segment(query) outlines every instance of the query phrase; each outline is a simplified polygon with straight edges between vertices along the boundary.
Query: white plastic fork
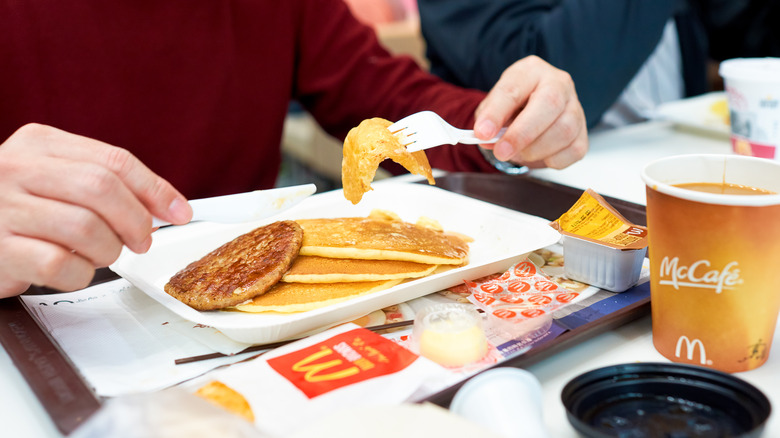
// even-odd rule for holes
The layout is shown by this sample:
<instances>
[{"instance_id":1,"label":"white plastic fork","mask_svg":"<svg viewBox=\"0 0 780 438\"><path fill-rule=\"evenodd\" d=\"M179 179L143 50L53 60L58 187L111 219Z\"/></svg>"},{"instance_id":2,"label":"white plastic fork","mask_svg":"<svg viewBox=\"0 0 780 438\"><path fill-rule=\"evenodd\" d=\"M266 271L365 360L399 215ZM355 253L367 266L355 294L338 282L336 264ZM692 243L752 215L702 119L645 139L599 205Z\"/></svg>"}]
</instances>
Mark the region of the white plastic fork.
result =
<instances>
[{"instance_id":1,"label":"white plastic fork","mask_svg":"<svg viewBox=\"0 0 780 438\"><path fill-rule=\"evenodd\" d=\"M405 117L387 128L400 139L401 143L407 147L407 151L414 152L446 144L454 145L459 143L466 144L486 144L495 143L505 132L507 128L502 128L494 138L487 140L482 140L475 137L473 130L466 130L453 127L437 114L431 111L422 111Z\"/></svg>"}]
</instances>

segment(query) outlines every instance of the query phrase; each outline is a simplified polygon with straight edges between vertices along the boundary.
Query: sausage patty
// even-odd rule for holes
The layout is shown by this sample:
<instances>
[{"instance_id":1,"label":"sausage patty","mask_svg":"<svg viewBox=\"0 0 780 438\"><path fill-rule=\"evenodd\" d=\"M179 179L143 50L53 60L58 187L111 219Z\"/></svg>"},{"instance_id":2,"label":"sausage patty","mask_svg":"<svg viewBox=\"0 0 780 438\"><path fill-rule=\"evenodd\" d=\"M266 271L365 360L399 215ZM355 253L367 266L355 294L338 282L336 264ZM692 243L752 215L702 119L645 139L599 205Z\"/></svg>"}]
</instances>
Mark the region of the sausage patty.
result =
<instances>
[{"instance_id":1,"label":"sausage patty","mask_svg":"<svg viewBox=\"0 0 780 438\"><path fill-rule=\"evenodd\" d=\"M175 274L165 286L164 290L173 297L198 310L214 310L236 305L263 294L280 280L299 253L303 237L303 229L294 221L286 220L277 222L261 227L240 236L216 249Z\"/></svg>"}]
</instances>

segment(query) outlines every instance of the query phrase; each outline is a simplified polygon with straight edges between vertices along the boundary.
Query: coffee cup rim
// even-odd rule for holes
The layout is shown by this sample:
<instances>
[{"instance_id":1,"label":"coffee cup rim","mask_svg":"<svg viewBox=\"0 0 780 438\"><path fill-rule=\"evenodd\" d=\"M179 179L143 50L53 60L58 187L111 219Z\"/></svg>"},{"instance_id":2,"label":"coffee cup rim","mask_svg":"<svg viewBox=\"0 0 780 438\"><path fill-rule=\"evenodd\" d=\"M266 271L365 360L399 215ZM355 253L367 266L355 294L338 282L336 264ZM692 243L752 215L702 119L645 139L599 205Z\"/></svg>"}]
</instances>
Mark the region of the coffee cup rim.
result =
<instances>
[{"instance_id":1,"label":"coffee cup rim","mask_svg":"<svg viewBox=\"0 0 780 438\"><path fill-rule=\"evenodd\" d=\"M647 164L641 172L641 177L647 188L670 196L709 204L758 207L765 206L780 205L780 162L768 159L739 155L717 154L686 154L665 157L653 161ZM743 162L756 169L760 168L773 169L770 173L749 172L750 181L736 180L729 180L725 182L761 188L775 192L775 194L761 195L740 195L708 193L676 187L673 184L703 182L711 182L718 183L724 181L702 175L692 173L698 167L706 167L710 173L717 172L718 165L722 170L724 180L728 162ZM660 176L664 168L683 168L690 171L666 177ZM752 181L762 181L762 178L773 181L774 185L766 186Z\"/></svg>"}]
</instances>

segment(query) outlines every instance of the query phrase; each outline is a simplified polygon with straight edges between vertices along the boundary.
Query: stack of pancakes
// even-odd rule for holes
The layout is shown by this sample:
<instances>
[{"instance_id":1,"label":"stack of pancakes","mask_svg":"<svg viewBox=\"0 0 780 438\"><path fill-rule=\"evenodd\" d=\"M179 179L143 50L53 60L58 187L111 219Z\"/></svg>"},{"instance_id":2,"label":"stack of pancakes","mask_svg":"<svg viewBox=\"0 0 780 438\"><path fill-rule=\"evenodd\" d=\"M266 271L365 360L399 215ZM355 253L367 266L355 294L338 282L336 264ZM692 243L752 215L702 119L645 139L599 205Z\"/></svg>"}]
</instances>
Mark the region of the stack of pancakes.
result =
<instances>
[{"instance_id":1,"label":"stack of pancakes","mask_svg":"<svg viewBox=\"0 0 780 438\"><path fill-rule=\"evenodd\" d=\"M298 248L294 237L280 238L278 244L294 255L288 264L274 265L280 269L264 269L272 274L259 277L235 275L231 270L240 267L251 269L258 264L236 259L228 263L224 259L227 253L242 254L236 248L220 249L230 246L231 242L177 273L166 286L165 291L195 308L203 299L182 300L182 296L202 295L210 290L234 291L224 297L224 306L198 309L224 308L246 312L275 312L286 313L307 311L392 287L408 279L418 278L431 274L441 265L457 266L466 263L468 258L468 245L465 238L443 232L436 222L424 219L415 224L404 222L392 213L375 211L368 217L313 219L300 219L281 229L301 227L302 239ZM216 260L220 266L229 267L222 276L213 274ZM198 272L190 267L200 263L213 269ZM255 251L243 251L253 258L263 258L262 254ZM182 290L175 285L189 284L189 290ZM251 284L244 284L236 279L247 278ZM274 245L264 242L254 247ZM276 272L281 270L282 274L277 279ZM281 260L285 259L277 255L274 259ZM278 228L277 223L267 226ZM219 301L210 297L209 302ZM186 283L182 278L193 280ZM263 235L256 230L251 233Z\"/></svg>"}]
</instances>

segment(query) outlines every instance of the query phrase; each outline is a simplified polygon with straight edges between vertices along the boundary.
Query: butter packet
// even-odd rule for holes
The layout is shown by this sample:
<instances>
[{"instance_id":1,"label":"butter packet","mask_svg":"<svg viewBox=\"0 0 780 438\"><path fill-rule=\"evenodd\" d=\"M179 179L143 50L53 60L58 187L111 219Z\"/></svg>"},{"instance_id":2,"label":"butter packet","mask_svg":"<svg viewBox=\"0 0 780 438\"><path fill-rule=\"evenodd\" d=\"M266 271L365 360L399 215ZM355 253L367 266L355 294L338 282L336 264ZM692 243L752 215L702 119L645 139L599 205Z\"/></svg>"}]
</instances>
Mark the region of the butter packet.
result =
<instances>
[{"instance_id":1,"label":"butter packet","mask_svg":"<svg viewBox=\"0 0 780 438\"><path fill-rule=\"evenodd\" d=\"M566 212L550 224L564 236L572 236L621 250L641 249L648 246L647 228L631 223L624 217L600 195L591 189L587 189L574 205Z\"/></svg>"},{"instance_id":2,"label":"butter packet","mask_svg":"<svg viewBox=\"0 0 780 438\"><path fill-rule=\"evenodd\" d=\"M534 337L545 333L551 326L553 312L575 300L580 294L560 286L526 258L521 261L497 277L481 281L464 281L471 293L467 299L478 308L484 311L487 316L487 328L493 335L505 341L522 339L528 336Z\"/></svg>"}]
</instances>

